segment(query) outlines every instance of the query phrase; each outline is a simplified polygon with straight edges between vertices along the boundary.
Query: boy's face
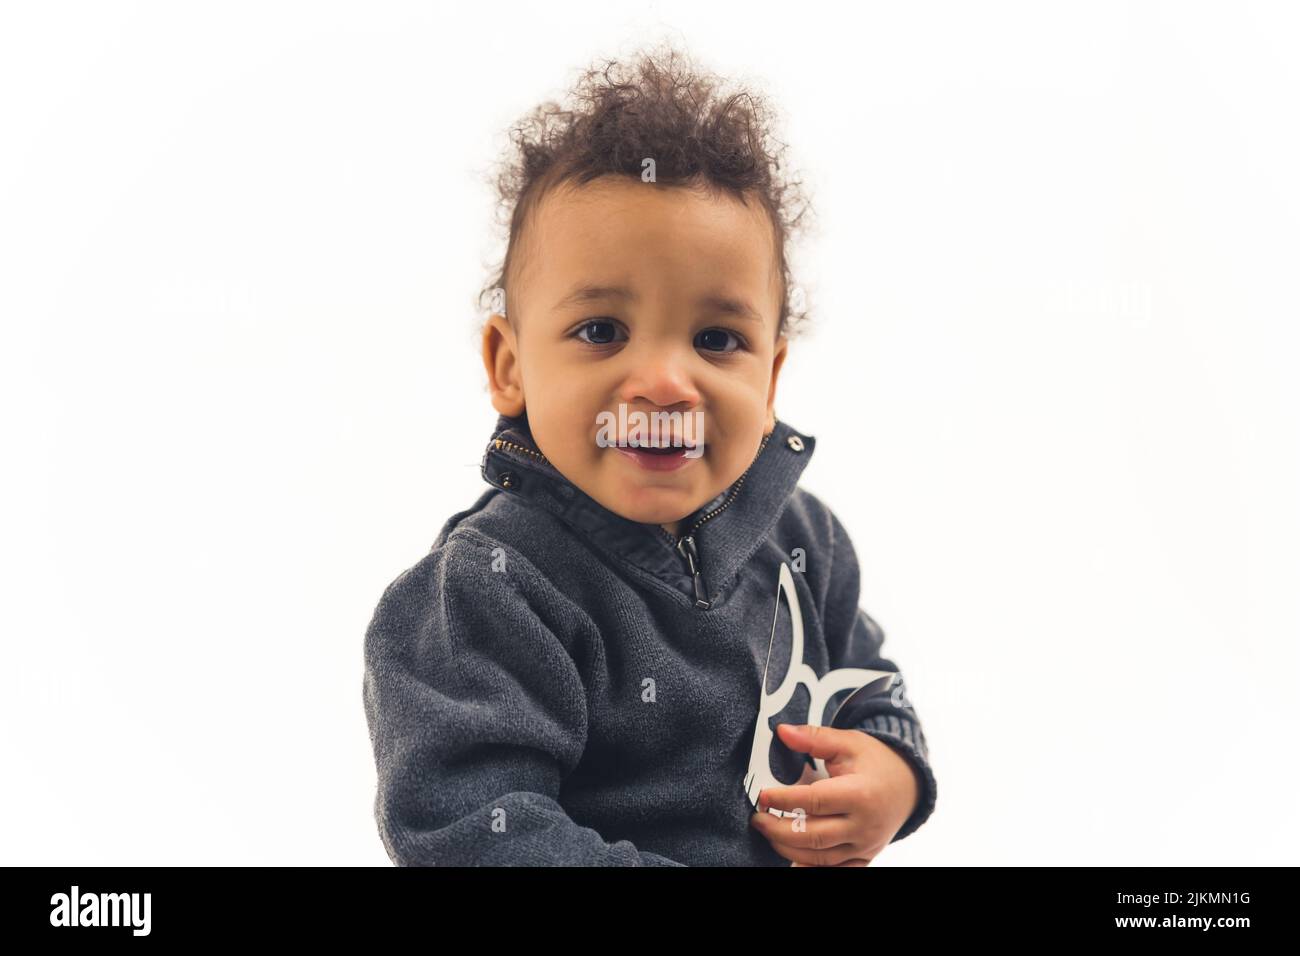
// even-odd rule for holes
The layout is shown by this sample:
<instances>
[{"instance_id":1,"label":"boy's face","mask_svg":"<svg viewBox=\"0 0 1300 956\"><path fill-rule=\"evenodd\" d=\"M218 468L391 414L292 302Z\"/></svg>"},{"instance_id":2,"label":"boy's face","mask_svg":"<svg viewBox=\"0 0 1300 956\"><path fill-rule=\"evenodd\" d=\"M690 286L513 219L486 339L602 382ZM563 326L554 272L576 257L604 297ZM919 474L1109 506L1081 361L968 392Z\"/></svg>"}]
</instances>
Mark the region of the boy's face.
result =
<instances>
[{"instance_id":1,"label":"boy's face","mask_svg":"<svg viewBox=\"0 0 1300 956\"><path fill-rule=\"evenodd\" d=\"M732 485L752 462L762 438L774 425L773 401L787 340L775 341L781 293L771 224L756 201L746 206L723 193L714 199L694 190L609 175L580 186L569 183L546 193L524 230L521 266L510 291L513 323L492 314L483 332L483 355L495 410L512 417L526 412L537 447L568 480L609 510L635 522L659 524L675 535L682 519ZM676 450L669 460L598 443L604 421L618 421L620 404L625 405L626 437L636 434L636 412L681 412L682 430L656 436L662 441L699 439L703 452Z\"/></svg>"}]
</instances>

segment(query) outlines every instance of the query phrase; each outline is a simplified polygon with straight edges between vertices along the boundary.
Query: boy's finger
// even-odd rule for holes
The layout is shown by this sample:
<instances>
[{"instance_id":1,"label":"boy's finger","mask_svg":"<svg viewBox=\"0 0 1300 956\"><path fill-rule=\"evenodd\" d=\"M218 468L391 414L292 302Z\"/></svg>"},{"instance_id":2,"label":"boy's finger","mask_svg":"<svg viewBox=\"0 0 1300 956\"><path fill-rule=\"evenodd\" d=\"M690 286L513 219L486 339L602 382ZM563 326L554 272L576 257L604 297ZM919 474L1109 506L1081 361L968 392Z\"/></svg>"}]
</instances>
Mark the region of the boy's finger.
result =
<instances>
[{"instance_id":1,"label":"boy's finger","mask_svg":"<svg viewBox=\"0 0 1300 956\"><path fill-rule=\"evenodd\" d=\"M839 867L860 867L870 865L871 859L855 858L833 865ZM808 867L812 864L807 864L796 861L791 861L790 867Z\"/></svg>"},{"instance_id":2,"label":"boy's finger","mask_svg":"<svg viewBox=\"0 0 1300 956\"><path fill-rule=\"evenodd\" d=\"M848 776L823 778L810 784L769 787L762 790L759 795L760 812L770 808L785 811L803 810L805 814L812 816L825 816L848 813L856 808L860 782Z\"/></svg>"},{"instance_id":3,"label":"boy's finger","mask_svg":"<svg viewBox=\"0 0 1300 956\"><path fill-rule=\"evenodd\" d=\"M782 857L805 866L837 866L857 858L861 851L850 844L844 844L834 847L817 850L791 847L786 844L772 842L773 849Z\"/></svg>"},{"instance_id":4,"label":"boy's finger","mask_svg":"<svg viewBox=\"0 0 1300 956\"><path fill-rule=\"evenodd\" d=\"M835 847L851 842L855 835L850 818L846 816L823 816L806 818L801 827L796 827L797 818L790 817L782 818L769 813L757 813L752 815L751 822L773 845L780 844L792 849L811 849Z\"/></svg>"},{"instance_id":5,"label":"boy's finger","mask_svg":"<svg viewBox=\"0 0 1300 956\"><path fill-rule=\"evenodd\" d=\"M777 725L776 731L781 741L792 750L820 758L827 762L839 757L849 757L855 752L854 748L860 744L861 730L834 728L815 725L782 723Z\"/></svg>"}]
</instances>

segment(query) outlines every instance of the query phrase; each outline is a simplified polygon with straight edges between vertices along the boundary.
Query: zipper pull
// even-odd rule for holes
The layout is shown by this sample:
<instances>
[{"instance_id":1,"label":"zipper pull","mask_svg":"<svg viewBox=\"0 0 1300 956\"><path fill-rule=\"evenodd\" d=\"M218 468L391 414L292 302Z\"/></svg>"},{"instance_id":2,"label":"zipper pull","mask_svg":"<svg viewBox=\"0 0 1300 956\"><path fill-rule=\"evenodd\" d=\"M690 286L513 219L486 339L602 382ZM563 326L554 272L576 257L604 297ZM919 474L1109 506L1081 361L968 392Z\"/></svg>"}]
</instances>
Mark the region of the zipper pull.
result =
<instances>
[{"instance_id":1,"label":"zipper pull","mask_svg":"<svg viewBox=\"0 0 1300 956\"><path fill-rule=\"evenodd\" d=\"M698 554L693 536L687 535L678 542L677 549L686 558L689 570L693 577L693 582L695 593L695 607L699 609L708 609L711 603L707 601L701 572L697 566Z\"/></svg>"}]
</instances>

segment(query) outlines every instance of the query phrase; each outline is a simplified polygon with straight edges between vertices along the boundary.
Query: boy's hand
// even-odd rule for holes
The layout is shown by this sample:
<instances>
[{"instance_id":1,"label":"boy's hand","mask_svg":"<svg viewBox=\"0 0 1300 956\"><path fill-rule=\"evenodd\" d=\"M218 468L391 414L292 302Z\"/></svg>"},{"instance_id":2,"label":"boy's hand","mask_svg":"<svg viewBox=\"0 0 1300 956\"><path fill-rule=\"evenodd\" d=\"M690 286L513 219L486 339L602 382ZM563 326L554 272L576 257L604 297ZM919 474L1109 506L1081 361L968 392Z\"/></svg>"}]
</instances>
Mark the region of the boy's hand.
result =
<instances>
[{"instance_id":1,"label":"boy's hand","mask_svg":"<svg viewBox=\"0 0 1300 956\"><path fill-rule=\"evenodd\" d=\"M919 797L919 783L910 764L888 744L861 731L809 725L778 724L776 732L789 749L824 759L829 776L817 780L811 767L807 767L798 784L766 788L759 794L760 810L752 815L750 823L767 837L776 851L797 866L866 866L889 842L914 811ZM802 809L802 816L780 817L768 812L768 807L790 812Z\"/></svg>"}]
</instances>

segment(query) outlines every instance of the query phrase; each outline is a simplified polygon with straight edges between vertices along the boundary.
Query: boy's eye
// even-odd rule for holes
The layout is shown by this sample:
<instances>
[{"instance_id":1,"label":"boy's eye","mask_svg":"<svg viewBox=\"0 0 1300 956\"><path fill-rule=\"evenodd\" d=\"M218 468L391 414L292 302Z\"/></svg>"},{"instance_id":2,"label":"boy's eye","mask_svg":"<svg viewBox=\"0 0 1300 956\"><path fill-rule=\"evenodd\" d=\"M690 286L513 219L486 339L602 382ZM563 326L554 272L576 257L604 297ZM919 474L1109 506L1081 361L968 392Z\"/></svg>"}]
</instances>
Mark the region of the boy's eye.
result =
<instances>
[{"instance_id":1,"label":"boy's eye","mask_svg":"<svg viewBox=\"0 0 1300 956\"><path fill-rule=\"evenodd\" d=\"M603 320L593 320L585 323L577 330L576 334L582 341L595 345L611 344L618 330L614 322ZM590 338L584 337L583 333L588 331L592 333Z\"/></svg>"},{"instance_id":2,"label":"boy's eye","mask_svg":"<svg viewBox=\"0 0 1300 956\"><path fill-rule=\"evenodd\" d=\"M598 319L587 321L572 334L585 343L598 346L612 344L620 340L621 326L612 320ZM707 329L696 335L696 347L719 353L735 352L743 344L738 335L724 329Z\"/></svg>"},{"instance_id":3,"label":"boy's eye","mask_svg":"<svg viewBox=\"0 0 1300 956\"><path fill-rule=\"evenodd\" d=\"M697 337L697 345L710 351L725 352L733 351L740 347L739 337L725 329L708 329L700 333ZM730 348L727 347L727 340L728 336L736 340L736 345Z\"/></svg>"}]
</instances>

